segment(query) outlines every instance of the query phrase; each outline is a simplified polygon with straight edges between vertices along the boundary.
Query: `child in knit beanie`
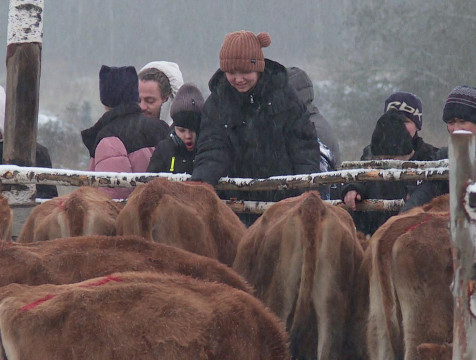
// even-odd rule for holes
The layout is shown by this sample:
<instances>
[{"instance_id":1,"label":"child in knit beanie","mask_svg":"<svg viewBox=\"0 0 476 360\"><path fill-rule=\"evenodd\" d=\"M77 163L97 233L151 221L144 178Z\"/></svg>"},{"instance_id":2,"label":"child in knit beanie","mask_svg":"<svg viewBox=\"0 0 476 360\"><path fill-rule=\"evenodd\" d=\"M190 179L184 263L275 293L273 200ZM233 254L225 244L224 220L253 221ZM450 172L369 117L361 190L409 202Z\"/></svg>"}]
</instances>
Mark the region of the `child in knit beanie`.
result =
<instances>
[{"instance_id":1,"label":"child in knit beanie","mask_svg":"<svg viewBox=\"0 0 476 360\"><path fill-rule=\"evenodd\" d=\"M248 31L238 31L226 35L225 39L219 54L220 62L220 69L224 72L229 83L240 93L245 93L254 88L257 83L259 78L265 67L265 61L262 48L270 46L271 39L268 33L260 33L257 35Z\"/></svg>"},{"instance_id":2,"label":"child in knit beanie","mask_svg":"<svg viewBox=\"0 0 476 360\"><path fill-rule=\"evenodd\" d=\"M447 98L443 111L442 120L446 123L448 131L451 135L454 131L461 130L469 131L476 135L476 88L464 85L453 88ZM417 206L421 206L429 202L434 198L449 192L449 185L448 181L429 181L420 186L411 196L402 209L402 212L409 210ZM435 160L448 159L448 147L443 147L436 153Z\"/></svg>"},{"instance_id":3,"label":"child in knit beanie","mask_svg":"<svg viewBox=\"0 0 476 360\"><path fill-rule=\"evenodd\" d=\"M393 93L386 98L384 106L384 113L391 110L395 111L399 114L404 116L405 126L412 138L413 148L415 151L411 160L426 161L432 160L438 150L438 148L424 141L422 137L419 135L418 131L422 129L423 119L423 115L422 102L417 96L412 93L403 91L399 91ZM370 144L363 149L361 160L372 160L375 154L371 150Z\"/></svg>"},{"instance_id":4,"label":"child in knit beanie","mask_svg":"<svg viewBox=\"0 0 476 360\"><path fill-rule=\"evenodd\" d=\"M173 121L172 126L172 131L168 139L161 141L155 149L148 167L147 171L150 172L192 173L193 167L193 162L196 152L196 142L200 128L201 116L204 100L200 91L194 84L188 83L181 86L170 109L170 113Z\"/></svg>"},{"instance_id":5,"label":"child in knit beanie","mask_svg":"<svg viewBox=\"0 0 476 360\"><path fill-rule=\"evenodd\" d=\"M465 86L456 86L451 92L447 98L443 112L443 121L447 124L447 128L450 133L454 132L456 130L465 130L470 131L474 134L476 134L476 88Z\"/></svg>"},{"instance_id":6,"label":"child in knit beanie","mask_svg":"<svg viewBox=\"0 0 476 360\"><path fill-rule=\"evenodd\" d=\"M215 185L221 177L248 178L266 178L272 176L306 174L320 172L320 154L316 131L305 105L288 82L288 75L285 67L276 61L265 58L262 49L271 45L271 36L265 32L257 33L242 30L227 34L219 52L220 67L209 81L210 96L206 100L203 110L196 156L192 177L192 181L201 181ZM219 192L219 196L225 199L235 198L246 201L278 201L287 197L299 195L300 190L284 190L277 192ZM239 216L246 225L250 225L257 216L253 214L240 214Z\"/></svg>"}]
</instances>

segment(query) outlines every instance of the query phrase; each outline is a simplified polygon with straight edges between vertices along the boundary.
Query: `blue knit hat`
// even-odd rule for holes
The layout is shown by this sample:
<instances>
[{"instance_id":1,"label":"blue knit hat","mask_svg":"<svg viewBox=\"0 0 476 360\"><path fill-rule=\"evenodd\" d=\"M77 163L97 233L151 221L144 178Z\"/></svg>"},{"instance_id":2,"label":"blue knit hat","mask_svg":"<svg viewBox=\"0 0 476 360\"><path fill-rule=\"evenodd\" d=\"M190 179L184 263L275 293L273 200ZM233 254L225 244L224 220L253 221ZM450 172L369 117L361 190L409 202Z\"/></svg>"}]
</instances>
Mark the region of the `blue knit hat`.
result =
<instances>
[{"instance_id":1,"label":"blue knit hat","mask_svg":"<svg viewBox=\"0 0 476 360\"><path fill-rule=\"evenodd\" d=\"M138 78L136 70L133 66L115 67L111 67L103 65L100 70L99 74L100 86L100 99L103 105L113 108L123 103L138 102L139 100L138 85Z\"/></svg>"},{"instance_id":2,"label":"blue knit hat","mask_svg":"<svg viewBox=\"0 0 476 360\"><path fill-rule=\"evenodd\" d=\"M411 93L407 92L395 92L388 97L385 101L384 113L391 109L393 109L397 111L414 122L419 131L422 127L422 103L420 99L415 95Z\"/></svg>"}]
</instances>

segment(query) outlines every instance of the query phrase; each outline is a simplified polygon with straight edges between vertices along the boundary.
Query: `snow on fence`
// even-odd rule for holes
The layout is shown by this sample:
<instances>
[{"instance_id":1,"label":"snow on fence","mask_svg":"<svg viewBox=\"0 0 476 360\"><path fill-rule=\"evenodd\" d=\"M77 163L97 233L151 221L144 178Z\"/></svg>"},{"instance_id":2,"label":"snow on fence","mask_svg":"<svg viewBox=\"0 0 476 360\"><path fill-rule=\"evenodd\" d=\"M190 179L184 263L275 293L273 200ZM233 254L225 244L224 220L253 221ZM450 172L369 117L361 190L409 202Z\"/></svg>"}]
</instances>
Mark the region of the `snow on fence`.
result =
<instances>
[{"instance_id":1,"label":"snow on fence","mask_svg":"<svg viewBox=\"0 0 476 360\"><path fill-rule=\"evenodd\" d=\"M271 177L266 179L234 178L225 177L220 179L219 183L215 186L216 190L267 191L298 189L316 189L322 185L337 184L368 181L443 180L448 180L448 161L430 162L416 162L389 160L380 161L350 162L343 162L343 168L338 171L301 175ZM114 187L134 187L148 182L157 177L166 178L172 181L185 181L190 180L190 175L184 174L156 173L130 173L96 172L30 167L21 167L14 165L0 165L0 184L14 184L31 185L36 184L74 186ZM357 205L357 210L370 211L396 211L403 205L403 200L365 200ZM244 213L261 213L274 203L270 202L240 201L230 200L226 202L235 212ZM33 192L28 196L19 191L8 194L9 202L13 205L21 205L32 201ZM339 200L328 201L333 204L340 204ZM351 165L355 167L361 166L362 168L349 169ZM371 165L376 168L363 168Z\"/></svg>"},{"instance_id":2,"label":"snow on fence","mask_svg":"<svg viewBox=\"0 0 476 360\"><path fill-rule=\"evenodd\" d=\"M370 181L440 180L448 180L448 166L427 168L375 169L355 169L300 175L270 177L265 179L235 178L223 177L215 187L218 190L259 191L264 191L298 189L314 189L321 185ZM21 167L14 165L0 165L0 182L4 184L35 184L77 186L112 187L134 187L148 182L157 177L164 177L174 181L185 181L190 180L190 175L185 174L153 173L130 173L96 172L30 167Z\"/></svg>"}]
</instances>

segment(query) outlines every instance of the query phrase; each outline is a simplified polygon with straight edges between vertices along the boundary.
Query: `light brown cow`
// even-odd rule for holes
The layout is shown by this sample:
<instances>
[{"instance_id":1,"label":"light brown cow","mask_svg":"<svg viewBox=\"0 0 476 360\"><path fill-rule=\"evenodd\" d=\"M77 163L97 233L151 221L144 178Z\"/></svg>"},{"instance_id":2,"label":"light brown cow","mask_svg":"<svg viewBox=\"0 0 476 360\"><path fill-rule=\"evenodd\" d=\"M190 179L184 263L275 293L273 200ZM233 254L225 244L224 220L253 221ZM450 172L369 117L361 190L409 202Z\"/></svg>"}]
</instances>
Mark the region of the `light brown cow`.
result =
<instances>
[{"instance_id":1,"label":"light brown cow","mask_svg":"<svg viewBox=\"0 0 476 360\"><path fill-rule=\"evenodd\" d=\"M0 328L3 351L2 360L31 359L90 359L141 360L154 359L288 360L287 337L282 324L259 300L246 293L223 284L206 282L184 276L146 273L117 273L109 276L70 285L46 285L31 287L23 285L13 284L0 289Z\"/></svg>"},{"instance_id":2,"label":"light brown cow","mask_svg":"<svg viewBox=\"0 0 476 360\"><path fill-rule=\"evenodd\" d=\"M217 259L225 264L231 266L235 257L237 245L246 230L243 224L230 208L220 200L211 186L204 184L175 182L164 179L155 179L155 180L134 190L117 219L117 235L138 235L157 242L175 246L202 255Z\"/></svg>"},{"instance_id":3,"label":"light brown cow","mask_svg":"<svg viewBox=\"0 0 476 360\"><path fill-rule=\"evenodd\" d=\"M371 260L369 288L369 315L367 340L370 358L381 360L400 358L407 360L420 359L417 350L418 345L425 343L441 344L452 341L453 300L450 287L453 276L449 226L448 197L444 196L435 200L430 204L393 217L380 227L370 240Z\"/></svg>"},{"instance_id":4,"label":"light brown cow","mask_svg":"<svg viewBox=\"0 0 476 360\"><path fill-rule=\"evenodd\" d=\"M273 205L250 227L239 245L236 259L233 268L245 278L256 289L256 294L285 324L290 335L292 355L298 359L317 359L342 359L346 350L348 332L352 331L349 322L352 306L353 291L358 270L362 260L363 251L356 238L355 227L351 218L346 210L326 204L321 200L318 192L310 191L298 197L286 199Z\"/></svg>"},{"instance_id":5,"label":"light brown cow","mask_svg":"<svg viewBox=\"0 0 476 360\"><path fill-rule=\"evenodd\" d=\"M452 360L452 344L437 344L425 343L421 344L417 347L417 351L419 355L421 360Z\"/></svg>"},{"instance_id":6,"label":"light brown cow","mask_svg":"<svg viewBox=\"0 0 476 360\"><path fill-rule=\"evenodd\" d=\"M75 191L62 197L54 198L34 208L23 226L17 242L23 243L75 236L88 235L115 235L115 220L122 206L118 203L114 202L106 195L95 188L89 187L81 187Z\"/></svg>"},{"instance_id":7,"label":"light brown cow","mask_svg":"<svg viewBox=\"0 0 476 360\"><path fill-rule=\"evenodd\" d=\"M24 244L0 243L0 287L12 283L35 285L48 283L53 284L68 284L116 272L133 271L150 271L181 274L204 280L224 283L246 292L252 293L251 287L236 273L228 267L216 260L194 254L180 249L146 240L137 236L83 236Z\"/></svg>"},{"instance_id":8,"label":"light brown cow","mask_svg":"<svg viewBox=\"0 0 476 360\"><path fill-rule=\"evenodd\" d=\"M7 241L11 241L12 237L13 219L13 212L8 203L8 200L0 194L0 240Z\"/></svg>"}]
</instances>

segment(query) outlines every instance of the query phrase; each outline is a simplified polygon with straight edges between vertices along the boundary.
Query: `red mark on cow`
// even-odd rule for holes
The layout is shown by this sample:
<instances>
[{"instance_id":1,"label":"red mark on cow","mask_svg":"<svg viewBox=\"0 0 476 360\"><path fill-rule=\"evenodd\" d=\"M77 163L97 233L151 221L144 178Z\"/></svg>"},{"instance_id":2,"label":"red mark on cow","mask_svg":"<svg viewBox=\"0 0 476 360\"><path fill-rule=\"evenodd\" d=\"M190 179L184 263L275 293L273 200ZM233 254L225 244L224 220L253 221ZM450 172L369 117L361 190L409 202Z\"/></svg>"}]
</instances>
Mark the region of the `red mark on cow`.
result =
<instances>
[{"instance_id":1,"label":"red mark on cow","mask_svg":"<svg viewBox=\"0 0 476 360\"><path fill-rule=\"evenodd\" d=\"M23 312L21 311L26 311L30 310L47 301L55 297L57 295L55 294L48 294L42 298L31 303L26 305L18 310L18 311Z\"/></svg>"},{"instance_id":2,"label":"red mark on cow","mask_svg":"<svg viewBox=\"0 0 476 360\"><path fill-rule=\"evenodd\" d=\"M415 229L431 220L432 217L438 217L445 218L449 219L449 213L445 215L440 215L432 214L434 215L428 214L421 222L411 226L404 230L407 232L415 230Z\"/></svg>"},{"instance_id":3,"label":"red mark on cow","mask_svg":"<svg viewBox=\"0 0 476 360\"><path fill-rule=\"evenodd\" d=\"M121 278L110 275L96 282L89 283L84 285L79 286L84 288L99 286L106 284L112 281L119 282L123 281L122 280ZM55 294L49 294L44 297L24 306L24 307L20 308L19 311L26 311L30 310L47 301L55 297L57 295Z\"/></svg>"},{"instance_id":4,"label":"red mark on cow","mask_svg":"<svg viewBox=\"0 0 476 360\"><path fill-rule=\"evenodd\" d=\"M59 208L64 210L65 209L64 205L65 201L65 199L57 199L59 200L58 202L58 206Z\"/></svg>"},{"instance_id":5,"label":"red mark on cow","mask_svg":"<svg viewBox=\"0 0 476 360\"><path fill-rule=\"evenodd\" d=\"M115 277L111 275L108 276L96 282L89 283L84 285L80 285L80 287L91 287L100 286L108 283L112 281L119 282L123 281L122 280L121 278Z\"/></svg>"}]
</instances>

